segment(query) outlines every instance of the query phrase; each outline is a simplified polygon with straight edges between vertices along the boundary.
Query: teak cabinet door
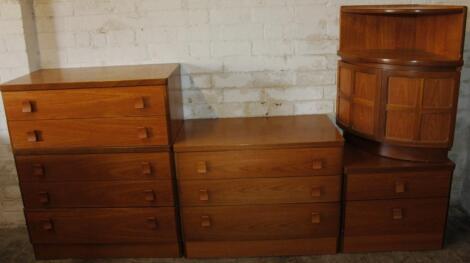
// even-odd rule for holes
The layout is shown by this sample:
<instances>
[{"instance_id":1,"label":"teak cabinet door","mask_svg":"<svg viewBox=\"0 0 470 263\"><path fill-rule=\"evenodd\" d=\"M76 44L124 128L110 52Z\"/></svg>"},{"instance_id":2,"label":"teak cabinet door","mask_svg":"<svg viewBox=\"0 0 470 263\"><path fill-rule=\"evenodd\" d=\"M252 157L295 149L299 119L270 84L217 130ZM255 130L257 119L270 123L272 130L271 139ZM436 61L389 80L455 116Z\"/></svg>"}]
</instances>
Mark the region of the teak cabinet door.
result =
<instances>
[{"instance_id":1,"label":"teak cabinet door","mask_svg":"<svg viewBox=\"0 0 470 263\"><path fill-rule=\"evenodd\" d=\"M384 135L387 142L406 143L444 147L452 145L456 109L458 96L459 74L455 72L388 72L385 78L386 82L385 129Z\"/></svg>"},{"instance_id":2,"label":"teak cabinet door","mask_svg":"<svg viewBox=\"0 0 470 263\"><path fill-rule=\"evenodd\" d=\"M178 178L182 180L207 179L248 178L277 177L296 177L320 175L338 175L342 173L342 147L334 147L330 148L309 148L287 149L251 150L213 152L196 152L176 153L177 173Z\"/></svg>"},{"instance_id":3,"label":"teak cabinet door","mask_svg":"<svg viewBox=\"0 0 470 263\"><path fill-rule=\"evenodd\" d=\"M89 147L106 147L129 146L155 146L168 144L168 133L165 116L157 116L153 117L139 117L119 118L89 119L73 120L75 119L61 120L19 121L9 121L8 125L10 130L12 144L15 150L54 149L60 148Z\"/></svg>"},{"instance_id":4,"label":"teak cabinet door","mask_svg":"<svg viewBox=\"0 0 470 263\"><path fill-rule=\"evenodd\" d=\"M337 119L343 126L351 128L356 132L366 136L373 137L376 135L376 130L378 127L378 112L381 83L381 71L371 68L358 67L344 62L340 62L338 68L338 92Z\"/></svg>"},{"instance_id":5,"label":"teak cabinet door","mask_svg":"<svg viewBox=\"0 0 470 263\"><path fill-rule=\"evenodd\" d=\"M340 199L341 176L314 176L312 177L276 178L233 179L225 180L180 180L179 185L179 198L182 206L198 206L240 204L277 204L323 202L338 202Z\"/></svg>"},{"instance_id":6,"label":"teak cabinet door","mask_svg":"<svg viewBox=\"0 0 470 263\"><path fill-rule=\"evenodd\" d=\"M70 119L132 116L145 116L166 115L165 105L166 95L165 86L158 86L156 87L135 87L113 88L78 89L60 90L32 91L26 91L4 92L3 97L8 120L28 120L51 119Z\"/></svg>"},{"instance_id":7,"label":"teak cabinet door","mask_svg":"<svg viewBox=\"0 0 470 263\"><path fill-rule=\"evenodd\" d=\"M323 204L300 204L278 205L250 206L235 206L195 207L187 207L182 209L183 232L187 241L261 240L290 239L297 239L323 237L337 237L339 230L339 203Z\"/></svg>"},{"instance_id":8,"label":"teak cabinet door","mask_svg":"<svg viewBox=\"0 0 470 263\"><path fill-rule=\"evenodd\" d=\"M15 158L18 175L21 182L56 182L79 181L114 181L118 180L127 181L137 181L159 179L171 179L170 156L169 152L156 152L154 153L124 153L102 154L66 154L60 155L56 154L44 155L19 155Z\"/></svg>"},{"instance_id":9,"label":"teak cabinet door","mask_svg":"<svg viewBox=\"0 0 470 263\"><path fill-rule=\"evenodd\" d=\"M172 180L155 180L153 181L127 182L126 181L104 182L82 182L60 183L22 183L21 185L25 207L30 209L43 208L62 208L85 207L140 207L163 206L174 206Z\"/></svg>"},{"instance_id":10,"label":"teak cabinet door","mask_svg":"<svg viewBox=\"0 0 470 263\"><path fill-rule=\"evenodd\" d=\"M146 243L173 242L177 241L176 221L174 208L169 207L167 208L119 208L97 209L81 209L65 210L43 211L32 211L26 212L26 218L29 228L31 240L33 244L101 244L105 243L109 244L124 243Z\"/></svg>"}]
</instances>

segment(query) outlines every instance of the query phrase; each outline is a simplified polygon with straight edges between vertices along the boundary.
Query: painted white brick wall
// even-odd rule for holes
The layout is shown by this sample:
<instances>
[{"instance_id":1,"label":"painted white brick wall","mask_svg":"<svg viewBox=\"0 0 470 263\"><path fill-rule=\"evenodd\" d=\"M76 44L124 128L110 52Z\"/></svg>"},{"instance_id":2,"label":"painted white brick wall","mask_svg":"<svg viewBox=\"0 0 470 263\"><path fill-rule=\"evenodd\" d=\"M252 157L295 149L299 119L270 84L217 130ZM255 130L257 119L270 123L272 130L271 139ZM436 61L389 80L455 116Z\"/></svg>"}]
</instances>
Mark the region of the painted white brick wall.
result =
<instances>
[{"instance_id":1,"label":"painted white brick wall","mask_svg":"<svg viewBox=\"0 0 470 263\"><path fill-rule=\"evenodd\" d=\"M39 62L37 54L37 45L35 48L35 36L32 1L4 0L0 0L0 82L4 82L27 73L39 66ZM15 226L24 222L21 198L13 158L9 144L9 139L3 104L0 102L0 227L9 226Z\"/></svg>"},{"instance_id":2,"label":"painted white brick wall","mask_svg":"<svg viewBox=\"0 0 470 263\"><path fill-rule=\"evenodd\" d=\"M449 4L470 5L470 0L450 1L409 0L177 0L34 0L34 23L28 30L37 34L40 66L44 68L97 66L127 64L168 63L182 63L184 98L184 112L186 118L224 117L332 113L335 107L339 7L344 4L427 3L443 2ZM19 1L31 4L33 0L0 0L0 80L4 81L29 70L32 54L25 51L25 40L31 34L23 29L25 18L18 6ZM21 207L16 184L16 176L11 162L6 162L6 167L0 167L0 195L2 203L0 214L10 211L18 212ZM467 102L470 96L467 91L462 95L456 140L467 138L464 131L469 127L468 117L464 117L470 110ZM454 197L458 196L467 165L463 153L466 147L456 147L453 156L459 163ZM12 214L5 220L0 219L0 227L22 222L22 217ZM0 123L0 139L7 143L6 125L3 119ZM468 89L470 74L463 74L462 89ZM0 158L12 159L8 151L0 152Z\"/></svg>"}]
</instances>

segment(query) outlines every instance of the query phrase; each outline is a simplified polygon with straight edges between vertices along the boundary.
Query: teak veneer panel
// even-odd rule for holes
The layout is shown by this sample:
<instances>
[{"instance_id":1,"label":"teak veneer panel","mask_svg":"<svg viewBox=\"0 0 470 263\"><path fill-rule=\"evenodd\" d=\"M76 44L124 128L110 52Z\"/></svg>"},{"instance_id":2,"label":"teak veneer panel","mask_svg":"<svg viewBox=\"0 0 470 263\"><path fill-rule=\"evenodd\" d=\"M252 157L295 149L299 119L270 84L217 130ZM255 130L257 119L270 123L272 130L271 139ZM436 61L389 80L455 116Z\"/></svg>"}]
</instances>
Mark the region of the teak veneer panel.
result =
<instances>
[{"instance_id":1,"label":"teak veneer panel","mask_svg":"<svg viewBox=\"0 0 470 263\"><path fill-rule=\"evenodd\" d=\"M316 176L314 177L269 178L245 179L213 180L181 180L179 183L179 198L181 206L202 206L252 204L267 204L327 202L339 202L341 189L341 176Z\"/></svg>"},{"instance_id":2,"label":"teak veneer panel","mask_svg":"<svg viewBox=\"0 0 470 263\"><path fill-rule=\"evenodd\" d=\"M117 118L93 119L82 119L79 121L71 119L55 120L23 121L8 121L12 145L15 150L19 150L40 149L44 150L58 148L85 147L147 146L167 145L169 143L168 134L168 129L166 126L166 118L163 116L156 116L152 117L139 117ZM30 141L30 134L36 138L36 141Z\"/></svg>"},{"instance_id":3,"label":"teak veneer panel","mask_svg":"<svg viewBox=\"0 0 470 263\"><path fill-rule=\"evenodd\" d=\"M262 117L244 118L209 119L185 120L183 129L174 146L174 152L225 150L257 148L300 147L343 146L343 139L336 128L331 122L326 115L306 115L301 116Z\"/></svg>"},{"instance_id":4,"label":"teak veneer panel","mask_svg":"<svg viewBox=\"0 0 470 263\"><path fill-rule=\"evenodd\" d=\"M303 239L327 237L337 237L339 232L339 203L320 203L316 204L300 204L278 205L246 206L239 206L235 209L231 206L199 207L182 207L182 218L183 230L186 241L227 241L231 240L238 241L258 240ZM204 224L206 220L209 224Z\"/></svg>"},{"instance_id":5,"label":"teak veneer panel","mask_svg":"<svg viewBox=\"0 0 470 263\"><path fill-rule=\"evenodd\" d=\"M31 240L33 244L119 244L158 243L177 242L177 234L175 214L175 208L169 207L164 207L160 208L116 208L53 210L47 211L26 211L26 217L30 234Z\"/></svg>"},{"instance_id":6,"label":"teak veneer panel","mask_svg":"<svg viewBox=\"0 0 470 263\"><path fill-rule=\"evenodd\" d=\"M148 65L116 66L77 68L51 69L41 69L8 82L4 83L0 86L0 91L44 90L55 89L97 88L110 87L147 86L169 85L169 80L176 71L179 71L179 64L150 64Z\"/></svg>"},{"instance_id":7,"label":"teak veneer panel","mask_svg":"<svg viewBox=\"0 0 470 263\"><path fill-rule=\"evenodd\" d=\"M211 258L218 257L222 258L230 255L233 257L257 257L269 255L272 256L298 256L322 254L334 254L337 250L337 237L327 237L325 238L302 239L282 240L268 240L246 241L189 241L185 242L186 254L187 258Z\"/></svg>"},{"instance_id":8,"label":"teak veneer panel","mask_svg":"<svg viewBox=\"0 0 470 263\"><path fill-rule=\"evenodd\" d=\"M82 258L88 259L107 258L147 258L160 257L165 258L180 257L180 246L178 242L160 242L162 243L136 244L57 244L34 244L34 252L37 260L54 259L59 259Z\"/></svg>"},{"instance_id":9,"label":"teak veneer panel","mask_svg":"<svg viewBox=\"0 0 470 263\"><path fill-rule=\"evenodd\" d=\"M174 206L174 198L172 180L155 180L153 181L143 181L129 182L125 181L103 182L72 182L62 183L58 182L50 183L21 183L22 196L25 208L30 209L50 208L105 207L142 207L165 206Z\"/></svg>"},{"instance_id":10,"label":"teak veneer panel","mask_svg":"<svg viewBox=\"0 0 470 263\"><path fill-rule=\"evenodd\" d=\"M89 89L75 89L36 91L26 91L4 92L3 97L6 112L8 120L28 120L51 119L72 119L110 117L135 116L145 116L166 115L166 90L165 86L156 86L154 87L133 87Z\"/></svg>"},{"instance_id":11,"label":"teak veneer panel","mask_svg":"<svg viewBox=\"0 0 470 263\"><path fill-rule=\"evenodd\" d=\"M349 201L354 200L395 199L429 197L448 197L449 193L452 174L452 169L439 171L439 170L416 172L398 172L380 173L348 174L346 180L345 199Z\"/></svg>"},{"instance_id":12,"label":"teak veneer panel","mask_svg":"<svg viewBox=\"0 0 470 263\"><path fill-rule=\"evenodd\" d=\"M103 154L87 154L33 155L20 155L15 157L18 175L21 182L56 182L79 181L135 181L159 179L171 179L171 157L169 152L156 152L154 153L125 153Z\"/></svg>"},{"instance_id":13,"label":"teak veneer panel","mask_svg":"<svg viewBox=\"0 0 470 263\"><path fill-rule=\"evenodd\" d=\"M342 166L342 147L333 147L329 148L304 148L274 149L231 151L190 152L176 153L176 161L178 168L177 177L182 180L201 179L251 178L268 177L292 177L322 175L337 175L341 174ZM205 168L205 172L199 171L201 164Z\"/></svg>"}]
</instances>

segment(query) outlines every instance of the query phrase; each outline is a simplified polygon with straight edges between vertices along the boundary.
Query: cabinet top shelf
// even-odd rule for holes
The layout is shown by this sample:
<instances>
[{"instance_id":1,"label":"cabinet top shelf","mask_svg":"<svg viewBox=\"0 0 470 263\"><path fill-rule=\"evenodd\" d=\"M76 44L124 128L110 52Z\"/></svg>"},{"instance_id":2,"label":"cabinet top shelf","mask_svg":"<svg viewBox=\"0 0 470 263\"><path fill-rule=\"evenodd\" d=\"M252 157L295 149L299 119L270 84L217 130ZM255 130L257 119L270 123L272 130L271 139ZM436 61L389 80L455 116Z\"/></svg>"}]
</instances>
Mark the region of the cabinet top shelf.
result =
<instances>
[{"instance_id":1,"label":"cabinet top shelf","mask_svg":"<svg viewBox=\"0 0 470 263\"><path fill-rule=\"evenodd\" d=\"M380 14L387 15L385 14L398 15L424 15L441 14L445 14L460 13L466 11L466 6L436 5L357 5L353 6L342 6L340 11L344 13L367 14Z\"/></svg>"},{"instance_id":2,"label":"cabinet top shelf","mask_svg":"<svg viewBox=\"0 0 470 263\"><path fill-rule=\"evenodd\" d=\"M425 51L413 49L372 49L370 50L356 50L338 51L338 55L344 60L349 61L353 61L365 63L374 63L398 65L413 66L459 66L463 64L463 60L454 60Z\"/></svg>"}]
</instances>

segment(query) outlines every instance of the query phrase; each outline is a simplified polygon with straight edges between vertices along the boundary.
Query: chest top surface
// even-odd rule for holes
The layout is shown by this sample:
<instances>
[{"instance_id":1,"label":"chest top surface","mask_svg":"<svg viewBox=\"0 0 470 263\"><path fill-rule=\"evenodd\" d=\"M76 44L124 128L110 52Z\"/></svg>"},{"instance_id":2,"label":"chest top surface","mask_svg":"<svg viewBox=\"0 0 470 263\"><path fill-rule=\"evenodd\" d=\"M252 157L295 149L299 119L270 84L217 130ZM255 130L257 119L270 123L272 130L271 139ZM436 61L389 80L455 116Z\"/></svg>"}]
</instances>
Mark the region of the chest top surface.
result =
<instances>
[{"instance_id":1,"label":"chest top surface","mask_svg":"<svg viewBox=\"0 0 470 263\"><path fill-rule=\"evenodd\" d=\"M141 86L166 85L171 75L175 74L179 74L179 64L150 64L148 65L117 66L56 69L41 69L0 85L0 90L5 91L39 90L58 89L89 88L106 87Z\"/></svg>"},{"instance_id":2,"label":"chest top surface","mask_svg":"<svg viewBox=\"0 0 470 263\"><path fill-rule=\"evenodd\" d=\"M348 143L344 146L344 169L346 174L351 173L358 173L398 171L411 171L441 169L453 169L454 164L451 160L447 159L441 162L423 162L407 161L382 157L378 155L372 154L358 148Z\"/></svg>"},{"instance_id":3,"label":"chest top surface","mask_svg":"<svg viewBox=\"0 0 470 263\"><path fill-rule=\"evenodd\" d=\"M341 135L326 115L305 115L300 116L263 117L241 118L204 119L186 120L183 128L174 146L175 152L217 150L234 150L258 148L301 147L343 146L343 139Z\"/></svg>"}]
</instances>

